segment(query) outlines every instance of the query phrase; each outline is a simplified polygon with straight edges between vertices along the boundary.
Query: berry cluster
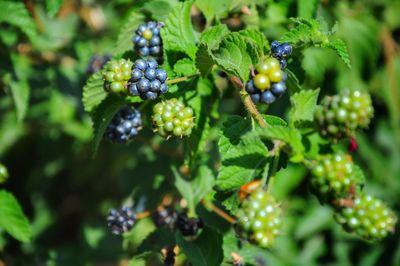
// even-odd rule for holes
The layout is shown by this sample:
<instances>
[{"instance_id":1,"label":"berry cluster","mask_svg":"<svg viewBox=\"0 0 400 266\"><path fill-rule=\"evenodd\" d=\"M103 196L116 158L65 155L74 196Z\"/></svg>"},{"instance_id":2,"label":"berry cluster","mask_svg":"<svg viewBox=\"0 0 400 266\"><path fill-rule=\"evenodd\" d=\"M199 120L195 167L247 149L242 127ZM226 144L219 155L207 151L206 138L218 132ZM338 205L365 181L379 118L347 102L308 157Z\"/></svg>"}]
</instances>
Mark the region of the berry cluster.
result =
<instances>
[{"instance_id":1,"label":"berry cluster","mask_svg":"<svg viewBox=\"0 0 400 266\"><path fill-rule=\"evenodd\" d=\"M370 94L356 90L352 91L346 90L337 95L325 97L315 113L315 119L317 127L321 136L337 141L339 139L345 137L351 137L357 128L364 128L368 126L373 114L373 109Z\"/></svg>"},{"instance_id":2,"label":"berry cluster","mask_svg":"<svg viewBox=\"0 0 400 266\"><path fill-rule=\"evenodd\" d=\"M91 57L86 70L86 73L91 74L92 74L102 69L105 64L112 59L112 56L110 54L107 54L103 55L95 55Z\"/></svg>"},{"instance_id":3,"label":"berry cluster","mask_svg":"<svg viewBox=\"0 0 400 266\"><path fill-rule=\"evenodd\" d=\"M141 129L142 125L142 121L140 112L134 108L129 106L127 106L120 109L112 119L108 125L105 134L105 138L111 141L120 143L124 143L129 141L136 136Z\"/></svg>"},{"instance_id":4,"label":"berry cluster","mask_svg":"<svg viewBox=\"0 0 400 266\"><path fill-rule=\"evenodd\" d=\"M167 138L172 136L179 137L188 136L190 135L195 124L194 122L193 109L189 107L185 107L183 103L175 98L156 104L153 109L153 114L152 118L155 129L158 133L160 135Z\"/></svg>"},{"instance_id":5,"label":"berry cluster","mask_svg":"<svg viewBox=\"0 0 400 266\"><path fill-rule=\"evenodd\" d=\"M397 220L395 213L380 200L368 195L362 195L355 198L353 206L339 209L335 217L338 223L342 224L343 228L347 231L355 234L367 240L380 240L386 237L390 233L394 232L395 224Z\"/></svg>"},{"instance_id":6,"label":"berry cluster","mask_svg":"<svg viewBox=\"0 0 400 266\"><path fill-rule=\"evenodd\" d=\"M261 188L258 189L258 190L249 195L249 197L244 200L237 216L238 217L239 233L244 236L252 242L264 248L268 248L271 247L275 239L280 234L281 220L280 218L281 214L281 210L274 198Z\"/></svg>"},{"instance_id":7,"label":"berry cluster","mask_svg":"<svg viewBox=\"0 0 400 266\"><path fill-rule=\"evenodd\" d=\"M279 42L275 41L274 40L271 44L271 48L272 56L277 59L279 60L280 64L282 69L285 69L287 65L287 63L286 58L292 54L292 48L288 43L284 43L280 44Z\"/></svg>"},{"instance_id":8,"label":"berry cluster","mask_svg":"<svg viewBox=\"0 0 400 266\"><path fill-rule=\"evenodd\" d=\"M349 193L353 193L357 190L360 190L364 182L362 175L357 175L355 167L350 156L340 153L335 154L330 154L322 156L317 160L317 164L311 169L312 174L311 177L311 184L317 195L325 201L348 197Z\"/></svg>"},{"instance_id":9,"label":"berry cluster","mask_svg":"<svg viewBox=\"0 0 400 266\"><path fill-rule=\"evenodd\" d=\"M161 47L162 43L160 35L160 31L163 26L163 23L151 21L140 25L136 31L136 33L132 40L134 44L134 49L138 52L140 56L159 56L162 51Z\"/></svg>"},{"instance_id":10,"label":"berry cluster","mask_svg":"<svg viewBox=\"0 0 400 266\"><path fill-rule=\"evenodd\" d=\"M102 73L104 81L104 87L106 91L110 91L118 94L122 94L126 93L126 87L127 83L131 76L132 63L130 60L120 59L118 60L112 60L108 62L104 67Z\"/></svg>"},{"instance_id":11,"label":"berry cluster","mask_svg":"<svg viewBox=\"0 0 400 266\"><path fill-rule=\"evenodd\" d=\"M167 227L171 229L171 230L174 229L178 218L178 214L177 213L173 208L169 207L164 207L157 210L157 211L152 214L152 218L157 227Z\"/></svg>"},{"instance_id":12,"label":"berry cluster","mask_svg":"<svg viewBox=\"0 0 400 266\"><path fill-rule=\"evenodd\" d=\"M172 208L166 207L167 208L162 208L158 210L152 216L153 220L158 227L167 227L172 230L178 229L182 234L185 237L190 239L198 235L199 230L203 228L203 223L200 218L188 217L187 212L179 212Z\"/></svg>"},{"instance_id":13,"label":"berry cluster","mask_svg":"<svg viewBox=\"0 0 400 266\"><path fill-rule=\"evenodd\" d=\"M250 81L246 83L245 89L250 95L254 103L258 103L261 102L269 104L273 103L273 102L285 92L287 88L285 83L286 79L286 75L281 68L279 61L275 58L270 57L265 60L261 62L257 65L255 70L255 74Z\"/></svg>"},{"instance_id":14,"label":"berry cluster","mask_svg":"<svg viewBox=\"0 0 400 266\"><path fill-rule=\"evenodd\" d=\"M152 59L147 60L137 59L133 65L128 84L128 94L132 96L140 96L144 100L148 99L153 100L160 96L168 91L168 87L166 83L167 78L167 74L165 70L158 68L158 64L156 60Z\"/></svg>"},{"instance_id":15,"label":"berry cluster","mask_svg":"<svg viewBox=\"0 0 400 266\"><path fill-rule=\"evenodd\" d=\"M112 209L110 210L107 218L107 222L108 226L111 230L112 233L116 235L120 235L130 230L134 226L136 219L135 213L133 212L132 208L128 207L123 207L120 209Z\"/></svg>"},{"instance_id":16,"label":"berry cluster","mask_svg":"<svg viewBox=\"0 0 400 266\"><path fill-rule=\"evenodd\" d=\"M9 176L7 168L2 164L0 162L0 183L2 183L6 181L7 180Z\"/></svg>"},{"instance_id":17,"label":"berry cluster","mask_svg":"<svg viewBox=\"0 0 400 266\"><path fill-rule=\"evenodd\" d=\"M195 237L198 235L200 228L201 230L204 226L202 220L199 218L192 217L188 217L186 213L184 212L178 214L178 218L176 224L177 229L181 232L183 236L190 239L190 238Z\"/></svg>"}]
</instances>

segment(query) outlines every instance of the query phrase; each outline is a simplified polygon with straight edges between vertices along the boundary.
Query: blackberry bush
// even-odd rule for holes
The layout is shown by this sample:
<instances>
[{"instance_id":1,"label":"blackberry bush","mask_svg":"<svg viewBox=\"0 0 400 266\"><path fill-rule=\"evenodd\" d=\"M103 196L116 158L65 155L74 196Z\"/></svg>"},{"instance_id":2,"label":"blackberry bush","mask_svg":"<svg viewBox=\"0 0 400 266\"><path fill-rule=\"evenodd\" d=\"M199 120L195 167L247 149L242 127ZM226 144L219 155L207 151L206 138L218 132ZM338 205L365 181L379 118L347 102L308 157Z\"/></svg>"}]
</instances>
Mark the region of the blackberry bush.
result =
<instances>
[{"instance_id":1,"label":"blackberry bush","mask_svg":"<svg viewBox=\"0 0 400 266\"><path fill-rule=\"evenodd\" d=\"M134 212L133 212L132 208L128 207L123 207L120 209L111 209L109 212L107 219L107 224L113 234L118 235L120 235L127 232L132 229L136 221L136 217Z\"/></svg>"},{"instance_id":2,"label":"blackberry bush","mask_svg":"<svg viewBox=\"0 0 400 266\"><path fill-rule=\"evenodd\" d=\"M264 248L270 248L273 244L276 238L280 234L281 220L281 208L274 198L261 188L249 195L249 197L244 200L240 209L237 214L238 220L238 230L240 234L250 241Z\"/></svg>"},{"instance_id":3,"label":"blackberry bush","mask_svg":"<svg viewBox=\"0 0 400 266\"><path fill-rule=\"evenodd\" d=\"M371 98L368 93L357 90L352 91L346 90L337 95L325 97L315 112L315 121L319 132L321 136L337 141L339 139L345 137L350 137L354 135L354 131L359 128L365 128L368 126L373 114L373 110Z\"/></svg>"},{"instance_id":4,"label":"blackberry bush","mask_svg":"<svg viewBox=\"0 0 400 266\"><path fill-rule=\"evenodd\" d=\"M160 96L168 91L168 85L166 84L167 76L166 71L158 67L157 61L153 59L144 60L142 59L137 59L133 65L132 69L131 76L128 83L128 94L132 96L140 96L144 100L148 99L153 100Z\"/></svg>"},{"instance_id":5,"label":"blackberry bush","mask_svg":"<svg viewBox=\"0 0 400 266\"><path fill-rule=\"evenodd\" d=\"M160 136L169 138L173 136L176 137L182 137L190 135L195 124L194 121L194 113L192 108L185 106L182 102L175 98L158 103L154 106L153 110L153 114L152 118L155 130Z\"/></svg>"},{"instance_id":6,"label":"blackberry bush","mask_svg":"<svg viewBox=\"0 0 400 266\"><path fill-rule=\"evenodd\" d=\"M358 170L353 163L351 156L341 153L334 154L331 154L320 156L311 170L312 173L311 178L311 185L318 196L325 201L328 200L336 200L340 198L346 198L352 193L359 191L364 184L363 176L359 174Z\"/></svg>"},{"instance_id":7,"label":"blackberry bush","mask_svg":"<svg viewBox=\"0 0 400 266\"><path fill-rule=\"evenodd\" d=\"M117 60L112 60L107 62L102 71L102 74L104 82L104 87L106 91L110 91L114 93L121 94L126 94L127 90L127 83L131 76L131 71L132 63L130 60L121 59Z\"/></svg>"},{"instance_id":8,"label":"blackberry bush","mask_svg":"<svg viewBox=\"0 0 400 266\"><path fill-rule=\"evenodd\" d=\"M397 218L394 212L389 208L380 200L369 195L362 194L354 199L354 204L350 207L346 207L338 209L335 218L338 223L342 225L345 230L358 236L364 239L374 241L383 239L391 233L394 233Z\"/></svg>"},{"instance_id":9,"label":"blackberry bush","mask_svg":"<svg viewBox=\"0 0 400 266\"><path fill-rule=\"evenodd\" d=\"M142 24L137 28L135 36L133 37L134 49L139 55L144 57L149 55L154 56L160 56L162 53L162 42L160 34L160 31L163 26L163 23L151 21L146 23Z\"/></svg>"},{"instance_id":10,"label":"blackberry bush","mask_svg":"<svg viewBox=\"0 0 400 266\"><path fill-rule=\"evenodd\" d=\"M130 106L125 106L119 110L108 125L105 134L105 138L113 142L125 143L133 139L139 132L142 128L142 121L140 112L136 109Z\"/></svg>"},{"instance_id":11,"label":"blackberry bush","mask_svg":"<svg viewBox=\"0 0 400 266\"><path fill-rule=\"evenodd\" d=\"M268 58L258 64L255 69L255 74L250 81L247 82L245 88L254 103L263 102L261 103L271 104L278 98L287 90L286 83L286 75L282 69L278 60L269 56Z\"/></svg>"}]
</instances>

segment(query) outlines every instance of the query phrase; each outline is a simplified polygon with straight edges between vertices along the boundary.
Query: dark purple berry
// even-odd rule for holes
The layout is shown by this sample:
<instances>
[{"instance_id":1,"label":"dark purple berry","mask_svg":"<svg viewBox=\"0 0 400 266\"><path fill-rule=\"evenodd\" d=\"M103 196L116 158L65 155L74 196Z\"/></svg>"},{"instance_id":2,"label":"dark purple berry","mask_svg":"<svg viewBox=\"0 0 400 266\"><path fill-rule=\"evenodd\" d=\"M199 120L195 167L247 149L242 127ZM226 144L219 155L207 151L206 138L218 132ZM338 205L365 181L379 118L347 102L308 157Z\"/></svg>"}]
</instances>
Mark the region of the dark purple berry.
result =
<instances>
[{"instance_id":1,"label":"dark purple berry","mask_svg":"<svg viewBox=\"0 0 400 266\"><path fill-rule=\"evenodd\" d=\"M272 93L270 90L268 90L264 91L261 95L261 99L259 100L265 103L269 104L273 103L276 99L276 98Z\"/></svg>"}]
</instances>

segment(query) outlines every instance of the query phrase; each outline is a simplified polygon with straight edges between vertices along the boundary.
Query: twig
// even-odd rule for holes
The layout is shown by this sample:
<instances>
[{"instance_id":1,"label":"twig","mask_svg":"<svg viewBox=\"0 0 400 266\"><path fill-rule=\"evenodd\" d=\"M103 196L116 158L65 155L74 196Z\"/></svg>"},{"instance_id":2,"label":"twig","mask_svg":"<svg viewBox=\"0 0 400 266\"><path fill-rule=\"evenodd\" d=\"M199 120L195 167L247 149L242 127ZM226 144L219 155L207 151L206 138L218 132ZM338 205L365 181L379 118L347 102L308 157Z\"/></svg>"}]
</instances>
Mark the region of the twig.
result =
<instances>
[{"instance_id":1,"label":"twig","mask_svg":"<svg viewBox=\"0 0 400 266\"><path fill-rule=\"evenodd\" d=\"M267 128L267 125L264 119L257 109L255 105L251 99L248 93L244 90L244 86L242 82L238 77L234 76L230 76L229 78L230 80L236 88L240 91L240 95L243 103L250 114L257 122L261 128Z\"/></svg>"},{"instance_id":2,"label":"twig","mask_svg":"<svg viewBox=\"0 0 400 266\"><path fill-rule=\"evenodd\" d=\"M212 203L211 202L207 202L204 200L202 200L202 204L207 208L209 208L219 216L224 219L231 224L235 224L237 222L235 218L232 217L224 211L216 206Z\"/></svg>"},{"instance_id":3,"label":"twig","mask_svg":"<svg viewBox=\"0 0 400 266\"><path fill-rule=\"evenodd\" d=\"M151 214L151 212L149 211L144 211L144 212L136 214L136 218L139 220L150 216Z\"/></svg>"},{"instance_id":4,"label":"twig","mask_svg":"<svg viewBox=\"0 0 400 266\"><path fill-rule=\"evenodd\" d=\"M195 74L187 76L182 77L169 80L166 81L167 84L170 85L186 81L199 75L199 73L197 74Z\"/></svg>"}]
</instances>

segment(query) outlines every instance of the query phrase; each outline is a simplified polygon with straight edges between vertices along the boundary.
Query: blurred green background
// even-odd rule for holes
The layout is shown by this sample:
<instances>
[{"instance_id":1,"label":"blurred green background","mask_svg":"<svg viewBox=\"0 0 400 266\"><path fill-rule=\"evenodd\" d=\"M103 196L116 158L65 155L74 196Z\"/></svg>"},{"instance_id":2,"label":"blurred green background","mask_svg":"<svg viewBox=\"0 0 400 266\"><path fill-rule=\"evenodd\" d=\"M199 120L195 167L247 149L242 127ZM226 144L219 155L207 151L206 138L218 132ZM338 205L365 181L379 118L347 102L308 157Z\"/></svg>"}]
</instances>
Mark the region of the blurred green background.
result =
<instances>
[{"instance_id":1,"label":"blurred green background","mask_svg":"<svg viewBox=\"0 0 400 266\"><path fill-rule=\"evenodd\" d=\"M153 209L165 194L174 190L169 165L181 165L185 149L177 142L163 143L152 135L150 129L145 129L137 140L128 145L102 144L96 157L92 157L92 133L90 117L83 111L81 100L82 89L89 75L88 68L92 56L112 53L118 34L134 12L139 12L149 19L164 20L177 1L171 0L136 1L132 0L100 1L85 0L9 1L0 0L0 10L13 10L0 13L0 161L8 167L11 179L0 187L14 193L32 223L33 237L31 243L21 244L0 230L0 265L127 265L126 261L134 252L134 247L154 225L145 219L139 223L131 237L123 241L107 232L105 217L109 208L133 200L140 209ZM356 135L360 147L354 158L363 168L368 180L366 191L385 200L400 214L400 1L384 0L335 1L321 0L315 14L328 22L327 29L336 24L337 34L347 43L353 67L349 70L332 51L315 48L296 50L295 59L289 66L304 69L303 75L299 77L305 87L314 88L321 87L323 96L347 88L366 89L372 94L376 115L369 129ZM284 233L272 251L260 253L261 265L400 265L400 235L396 233L381 243L372 244L345 234L334 221L328 208L320 206L315 197L310 194L305 181L306 170L298 166L290 166L276 178L275 189L285 208ZM273 1L246 1L252 12L252 17L236 11L227 12L225 22L232 28L259 27L270 40L278 39L290 26L289 17L310 17L309 6L318 1L293 0ZM212 127L217 130L224 117L231 114L244 114L239 98L229 88L221 99L221 117ZM285 116L289 106L288 96L273 104L268 112ZM202 16L194 8L192 17L198 31L202 30ZM213 134L209 144L214 145L217 134Z\"/></svg>"}]
</instances>

